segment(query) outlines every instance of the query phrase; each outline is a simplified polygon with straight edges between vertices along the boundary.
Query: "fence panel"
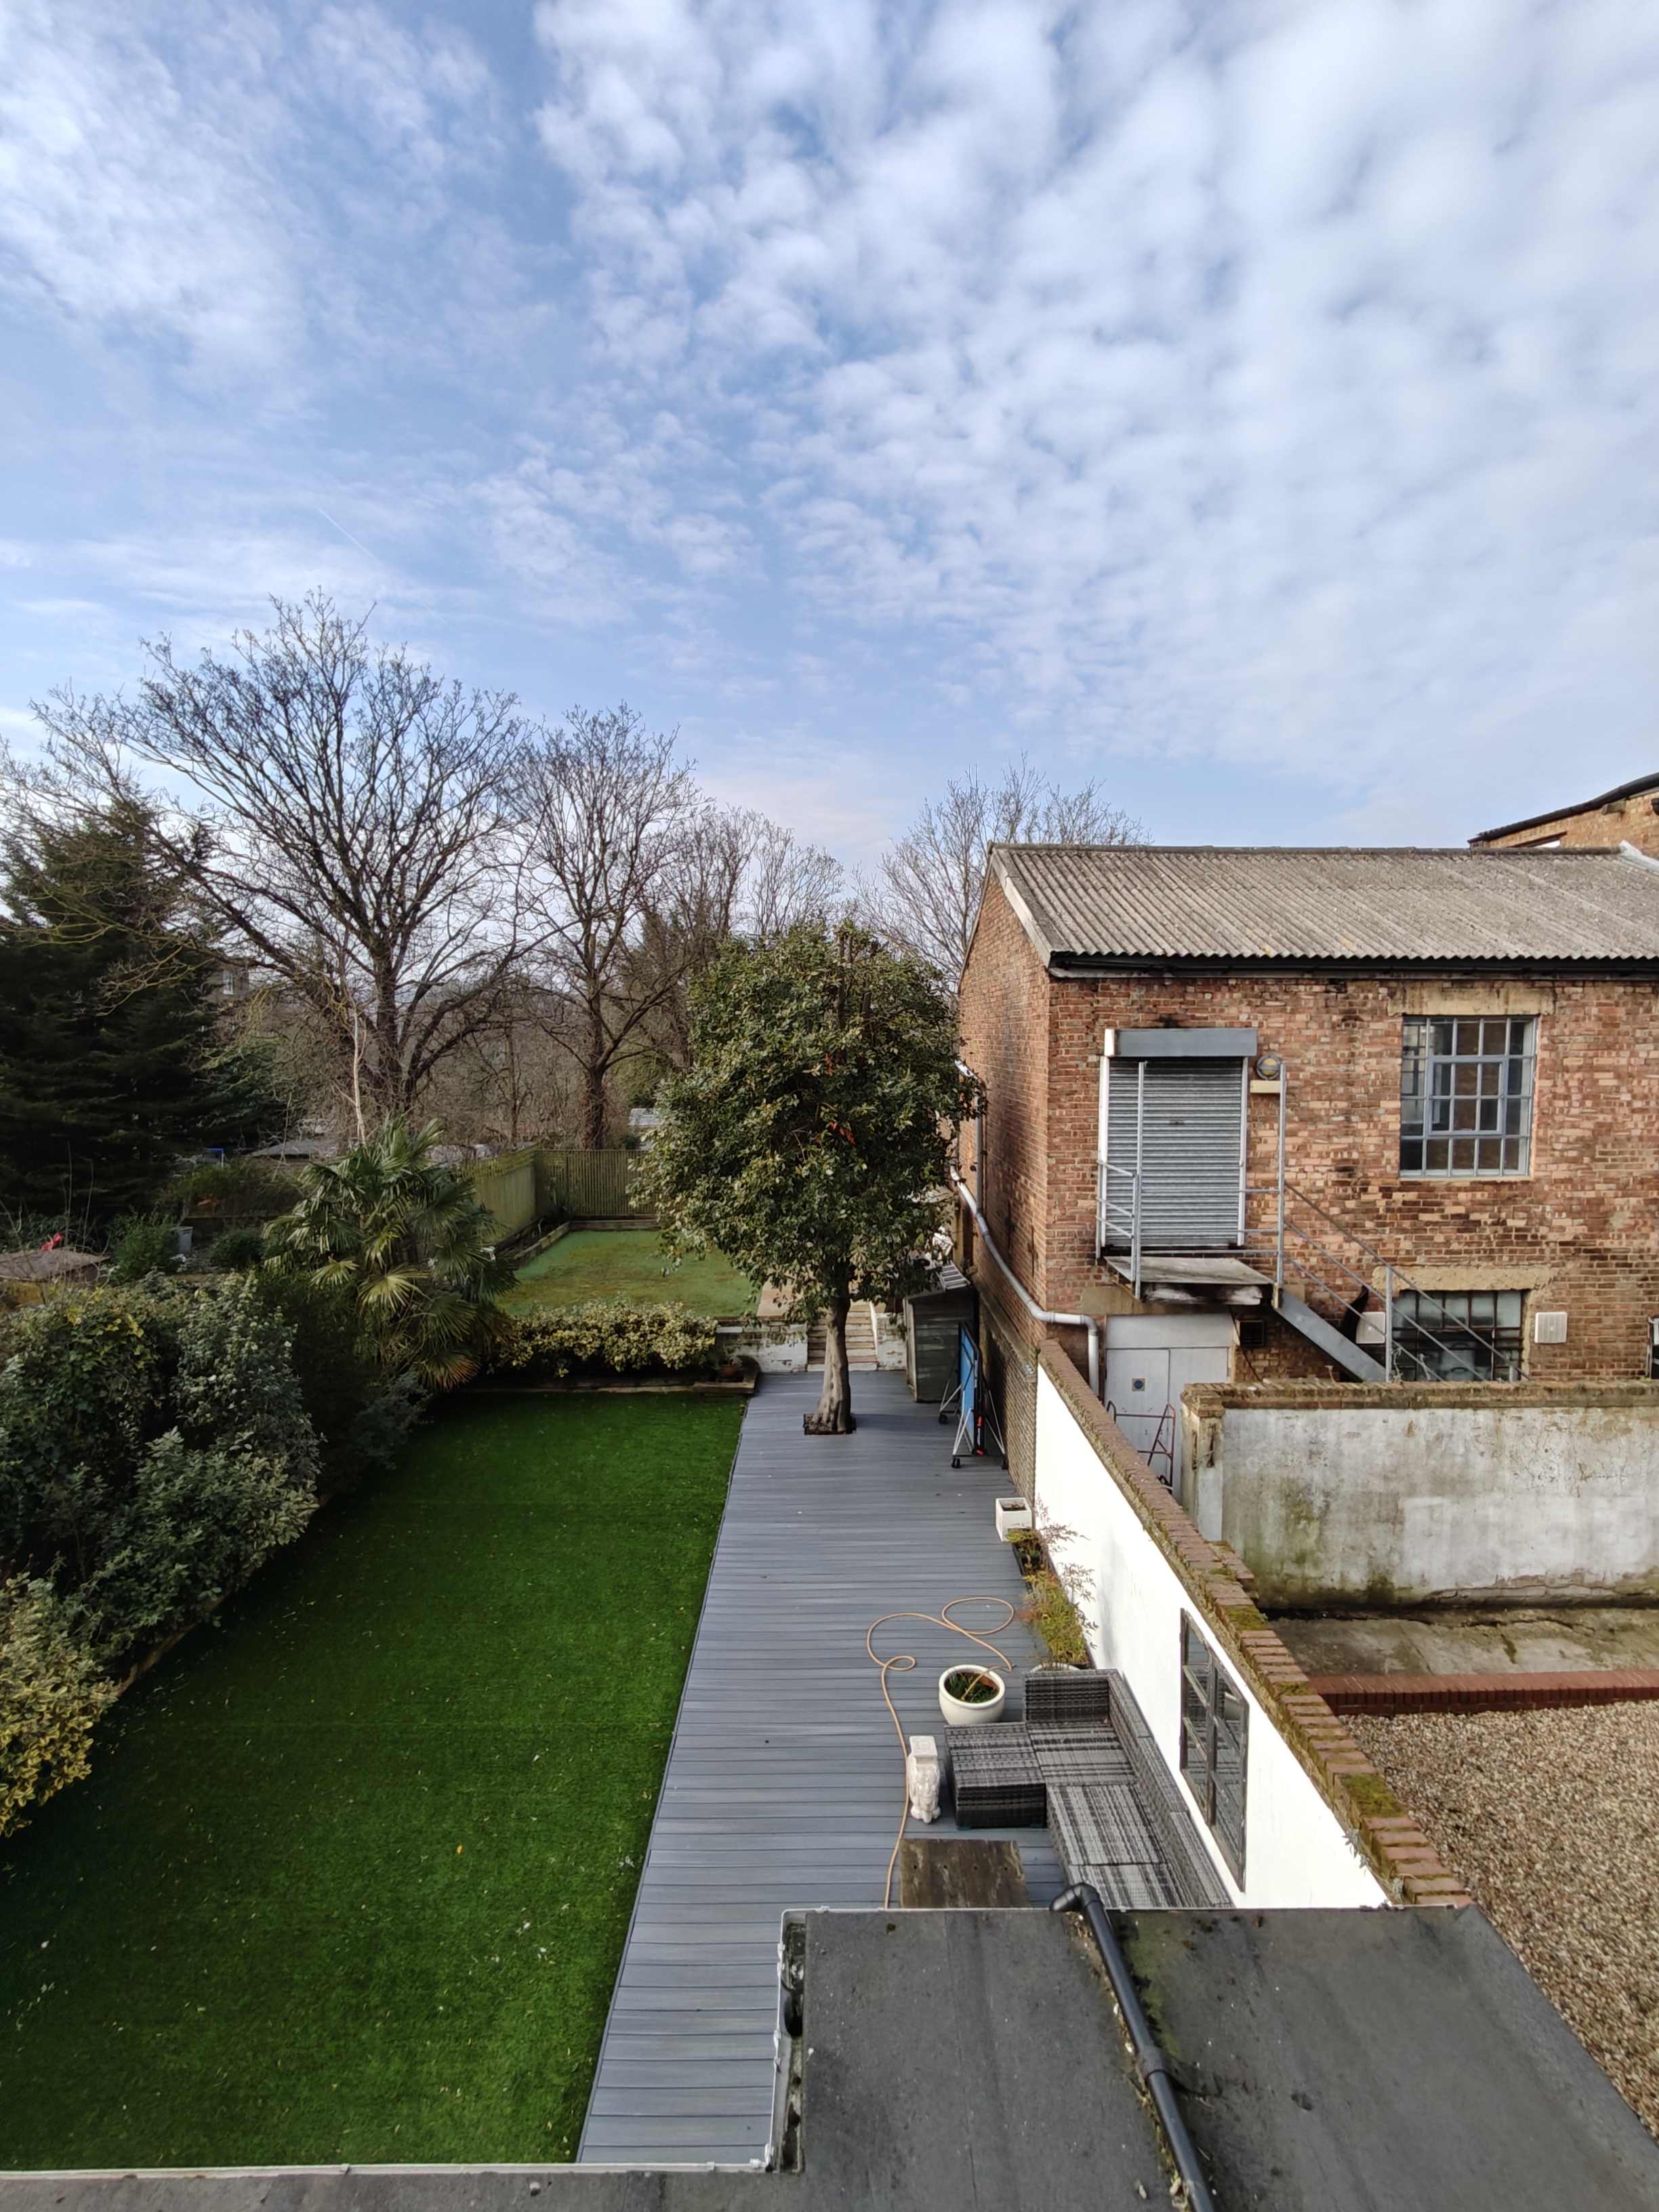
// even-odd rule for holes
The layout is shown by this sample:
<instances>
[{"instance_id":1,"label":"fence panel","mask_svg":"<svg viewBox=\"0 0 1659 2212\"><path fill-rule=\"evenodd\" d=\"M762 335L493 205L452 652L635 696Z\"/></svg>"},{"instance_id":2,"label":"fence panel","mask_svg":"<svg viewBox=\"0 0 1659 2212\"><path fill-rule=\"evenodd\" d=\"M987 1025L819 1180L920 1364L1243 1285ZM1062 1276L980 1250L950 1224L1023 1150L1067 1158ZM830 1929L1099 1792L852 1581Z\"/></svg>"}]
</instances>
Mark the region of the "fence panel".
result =
<instances>
[{"instance_id":1,"label":"fence panel","mask_svg":"<svg viewBox=\"0 0 1659 2212\"><path fill-rule=\"evenodd\" d=\"M637 1156L619 1148L596 1152L570 1151L539 1152L537 1157L537 1194L539 1211L544 1214L556 1209L572 1218L620 1218L635 1212L629 1194Z\"/></svg>"}]
</instances>

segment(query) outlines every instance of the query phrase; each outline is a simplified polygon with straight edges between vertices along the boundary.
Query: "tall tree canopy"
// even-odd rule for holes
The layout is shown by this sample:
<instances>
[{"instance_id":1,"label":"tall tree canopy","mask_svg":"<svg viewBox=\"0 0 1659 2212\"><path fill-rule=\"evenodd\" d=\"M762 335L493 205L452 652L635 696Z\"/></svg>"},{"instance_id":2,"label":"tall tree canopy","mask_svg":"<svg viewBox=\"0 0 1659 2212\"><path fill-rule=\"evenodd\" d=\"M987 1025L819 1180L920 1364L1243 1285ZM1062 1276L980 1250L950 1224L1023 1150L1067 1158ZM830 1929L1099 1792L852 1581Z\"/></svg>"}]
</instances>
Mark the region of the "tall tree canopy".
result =
<instances>
[{"instance_id":1,"label":"tall tree canopy","mask_svg":"<svg viewBox=\"0 0 1659 2212\"><path fill-rule=\"evenodd\" d=\"M930 1279L951 1145L959 1123L977 1110L977 1085L958 1070L955 1012L933 972L914 956L896 956L849 922L833 933L801 926L765 944L730 943L690 990L690 1066L659 1093L665 1115L646 1167L646 1188L671 1240L692 1249L715 1247L757 1279L769 1279L789 1294L796 1317L827 1321L823 1389L808 1432L841 1433L853 1427L845 1340L847 1311L855 1295L892 1305Z\"/></svg>"},{"instance_id":2,"label":"tall tree canopy","mask_svg":"<svg viewBox=\"0 0 1659 2212\"><path fill-rule=\"evenodd\" d=\"M501 811L507 763L525 729L510 695L463 691L398 647L369 646L364 629L315 593L300 606L276 602L270 629L236 635L229 655L181 665L166 638L149 649L150 669L131 697L83 698L62 691L36 710L49 731L52 757L70 787L132 790L127 763L136 760L178 780L176 811L162 817L170 863L189 880L215 923L277 976L327 1027L360 1094L384 1112L406 1109L439 1062L486 1023L515 951L516 878Z\"/></svg>"},{"instance_id":3,"label":"tall tree canopy","mask_svg":"<svg viewBox=\"0 0 1659 2212\"><path fill-rule=\"evenodd\" d=\"M143 803L120 799L100 811L15 827L0 855L5 907L0 936L0 1194L10 1207L101 1220L147 1201L173 1170L179 1155L206 1144L234 1144L249 1135L271 1105L245 1058L223 1048L216 1021L223 962L204 927L185 872Z\"/></svg>"}]
</instances>

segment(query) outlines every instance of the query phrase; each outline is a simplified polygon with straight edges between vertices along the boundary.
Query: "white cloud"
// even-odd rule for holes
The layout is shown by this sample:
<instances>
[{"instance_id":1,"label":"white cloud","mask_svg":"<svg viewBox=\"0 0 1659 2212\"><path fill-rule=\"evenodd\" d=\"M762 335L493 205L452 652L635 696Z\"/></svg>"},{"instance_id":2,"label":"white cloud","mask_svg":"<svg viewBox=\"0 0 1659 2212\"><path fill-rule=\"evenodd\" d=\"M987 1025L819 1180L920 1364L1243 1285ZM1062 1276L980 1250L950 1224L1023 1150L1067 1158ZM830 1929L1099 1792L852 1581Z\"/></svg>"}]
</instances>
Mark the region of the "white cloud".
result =
<instances>
[{"instance_id":1,"label":"white cloud","mask_svg":"<svg viewBox=\"0 0 1659 2212\"><path fill-rule=\"evenodd\" d=\"M698 428L776 538L801 611L929 643L942 692L1074 738L1312 771L1357 796L1443 767L1448 745L1506 769L1574 740L1620 758L1650 725L1654 653L1659 144L1649 126L1659 78L1659 20L1612 0L1524 9L1469 0L1281 0L1220 14L1136 0L1078 13L1036 0L965 0L939 8L773 7L758 0L544 0L537 22L556 78L540 118L544 144L570 184L592 317L593 368L637 502L684 511L712 473L639 440L638 425L665 410ZM620 480L591 423L565 509L599 511Z\"/></svg>"}]
</instances>

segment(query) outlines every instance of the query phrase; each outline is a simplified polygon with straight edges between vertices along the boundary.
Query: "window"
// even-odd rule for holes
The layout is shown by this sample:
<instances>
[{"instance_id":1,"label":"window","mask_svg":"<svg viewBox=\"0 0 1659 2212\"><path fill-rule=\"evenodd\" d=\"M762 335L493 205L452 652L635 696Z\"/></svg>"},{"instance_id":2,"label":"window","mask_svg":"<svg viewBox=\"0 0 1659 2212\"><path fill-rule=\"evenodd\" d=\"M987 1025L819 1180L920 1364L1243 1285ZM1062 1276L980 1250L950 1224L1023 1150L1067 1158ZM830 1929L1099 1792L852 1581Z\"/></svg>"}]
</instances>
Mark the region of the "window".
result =
<instances>
[{"instance_id":1,"label":"window","mask_svg":"<svg viewBox=\"0 0 1659 2212\"><path fill-rule=\"evenodd\" d=\"M1396 1377L1401 1380L1515 1382L1522 1378L1522 1291L1444 1291L1397 1293L1395 1302L1395 1350Z\"/></svg>"},{"instance_id":2,"label":"window","mask_svg":"<svg viewBox=\"0 0 1659 2212\"><path fill-rule=\"evenodd\" d=\"M1236 1879L1243 1884L1244 1863L1246 1755L1248 1713L1243 1699L1190 1618L1183 1614L1182 1631L1182 1700L1181 1763L1182 1775Z\"/></svg>"},{"instance_id":3,"label":"window","mask_svg":"<svg viewBox=\"0 0 1659 2212\"><path fill-rule=\"evenodd\" d=\"M1402 1175L1431 1176L1525 1175L1528 1172L1534 1024L1530 1018L1412 1017L1405 1022L1401 1079L1401 1169Z\"/></svg>"}]
</instances>

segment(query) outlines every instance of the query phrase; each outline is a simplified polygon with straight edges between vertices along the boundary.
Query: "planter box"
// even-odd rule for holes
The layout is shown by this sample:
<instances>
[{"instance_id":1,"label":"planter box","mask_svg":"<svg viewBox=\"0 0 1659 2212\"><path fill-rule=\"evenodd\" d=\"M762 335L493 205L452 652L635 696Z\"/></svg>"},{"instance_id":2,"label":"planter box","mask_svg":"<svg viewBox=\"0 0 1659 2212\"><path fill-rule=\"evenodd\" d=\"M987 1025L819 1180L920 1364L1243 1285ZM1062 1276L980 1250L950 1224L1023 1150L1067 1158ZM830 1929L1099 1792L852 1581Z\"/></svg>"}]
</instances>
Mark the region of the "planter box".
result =
<instances>
[{"instance_id":1,"label":"planter box","mask_svg":"<svg viewBox=\"0 0 1659 2212\"><path fill-rule=\"evenodd\" d=\"M1030 1504L1022 1497L999 1498L995 1502L995 1522L998 1537L1006 1541L1013 1534L1030 1532L1034 1527Z\"/></svg>"}]
</instances>

